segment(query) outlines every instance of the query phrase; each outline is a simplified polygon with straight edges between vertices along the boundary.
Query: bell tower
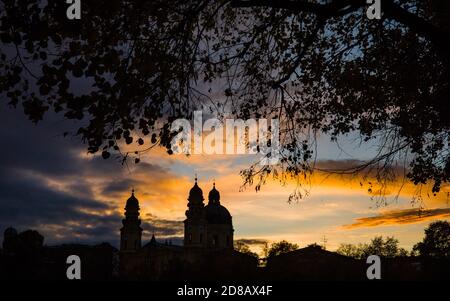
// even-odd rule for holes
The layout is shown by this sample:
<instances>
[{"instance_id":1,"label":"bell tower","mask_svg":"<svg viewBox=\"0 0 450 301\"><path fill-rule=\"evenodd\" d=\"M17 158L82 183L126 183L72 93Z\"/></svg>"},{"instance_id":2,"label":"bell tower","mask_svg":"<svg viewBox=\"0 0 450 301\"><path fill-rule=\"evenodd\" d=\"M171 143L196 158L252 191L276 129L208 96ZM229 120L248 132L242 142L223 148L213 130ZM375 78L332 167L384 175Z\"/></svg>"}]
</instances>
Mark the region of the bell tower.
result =
<instances>
[{"instance_id":1,"label":"bell tower","mask_svg":"<svg viewBox=\"0 0 450 301\"><path fill-rule=\"evenodd\" d=\"M125 252L133 252L141 248L142 227L140 227L141 221L139 218L139 204L138 200L134 195L134 188L131 195L126 203L125 210L125 217L122 221L123 226L120 230L121 232L121 236L120 251Z\"/></svg>"},{"instance_id":2,"label":"bell tower","mask_svg":"<svg viewBox=\"0 0 450 301\"><path fill-rule=\"evenodd\" d=\"M186 219L184 222L185 229L184 236L184 247L206 247L206 221L204 209L204 202L203 193L201 189L197 183L197 177L195 177L195 184L191 189L189 193L188 202L188 209L186 212Z\"/></svg>"}]
</instances>

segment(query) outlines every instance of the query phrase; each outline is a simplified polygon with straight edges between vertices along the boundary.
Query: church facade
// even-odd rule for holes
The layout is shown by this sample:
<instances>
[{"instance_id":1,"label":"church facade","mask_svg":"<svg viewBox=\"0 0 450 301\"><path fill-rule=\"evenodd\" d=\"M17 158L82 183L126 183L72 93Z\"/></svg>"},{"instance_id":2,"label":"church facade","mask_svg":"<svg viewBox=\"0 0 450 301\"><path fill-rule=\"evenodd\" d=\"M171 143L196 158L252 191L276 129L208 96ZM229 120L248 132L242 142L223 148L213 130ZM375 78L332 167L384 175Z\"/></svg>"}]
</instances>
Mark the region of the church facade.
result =
<instances>
[{"instance_id":1,"label":"church facade","mask_svg":"<svg viewBox=\"0 0 450 301\"><path fill-rule=\"evenodd\" d=\"M151 240L142 246L142 234L141 221L139 217L139 202L135 196L133 191L125 206L125 217L122 221L120 248L120 273L122 278L149 280L174 279L207 279L212 276L216 279L225 278L248 278L255 271L257 264L256 259L248 255L237 252L233 248L233 237L234 231L232 223L232 217L228 210L220 203L220 193L216 188L214 183L212 188L208 195L208 202L205 206L203 193L196 178L193 186L189 191L186 215L184 222L184 233L183 246L164 244L158 243L153 235Z\"/></svg>"},{"instance_id":2,"label":"church facade","mask_svg":"<svg viewBox=\"0 0 450 301\"><path fill-rule=\"evenodd\" d=\"M208 196L208 204L205 206L203 202L204 201L202 189L197 185L197 178L194 185L189 193L188 202L188 209L186 212L186 219L184 222L184 246L190 248L227 249L233 249L233 234L234 230L232 224L232 218L228 210L220 204L220 193L215 187L215 182Z\"/></svg>"}]
</instances>

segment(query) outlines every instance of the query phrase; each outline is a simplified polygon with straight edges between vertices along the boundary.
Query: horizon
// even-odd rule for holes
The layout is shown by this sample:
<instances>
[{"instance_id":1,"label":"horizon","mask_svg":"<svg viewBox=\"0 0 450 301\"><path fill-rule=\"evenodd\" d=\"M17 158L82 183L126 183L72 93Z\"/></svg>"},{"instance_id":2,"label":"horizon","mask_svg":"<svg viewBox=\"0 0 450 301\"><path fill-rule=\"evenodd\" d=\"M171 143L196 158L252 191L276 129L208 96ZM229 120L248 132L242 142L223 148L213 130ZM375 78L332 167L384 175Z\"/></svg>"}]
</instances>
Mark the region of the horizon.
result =
<instances>
[{"instance_id":1,"label":"horizon","mask_svg":"<svg viewBox=\"0 0 450 301\"><path fill-rule=\"evenodd\" d=\"M10 129L14 127L14 136L4 128L0 133L0 138L9 140L5 153L8 163L1 166L0 174L9 176L1 180L0 200L2 207L1 229L12 226L19 230L34 229L44 235L46 244L108 242L114 246L118 246L120 223L125 202L133 187L141 207L141 217L144 227L143 241L149 240L153 232L158 240L180 240L187 206L187 196L197 173L205 200L214 180L221 195L221 203L232 213L235 232L235 241L243 239L250 243L252 250L259 250L262 241L274 242L284 240L298 244L301 248L313 243L322 244L325 236L327 250L336 250L341 243L368 243L376 236L393 236L399 240L399 246L409 250L422 239L425 227L434 220L450 220L447 186L438 194L413 202L416 195L415 187L395 181L388 186L385 192L389 205L379 204L380 200L368 193L367 186L371 178L363 180L359 177L322 174L317 172L308 180L303 192L310 194L297 202L288 203L289 196L296 188L296 184L289 180L284 184L272 179L256 192L254 186L242 190L242 179L238 172L255 161L255 155L168 155L163 148L155 148L143 156L139 164L130 163L126 167L113 159L104 160L98 155L87 155L75 137L63 137L62 133L68 128L73 128L74 124L59 120L57 115L35 126L31 124L15 110L1 109L0 114ZM325 167L344 166L367 155L367 151L355 149L341 150L321 136L317 162ZM37 206L36 210L26 210L27 199ZM401 190L397 199L397 192L402 184ZM70 212L74 215L70 217L64 211ZM16 181L11 182L11 174Z\"/></svg>"}]
</instances>

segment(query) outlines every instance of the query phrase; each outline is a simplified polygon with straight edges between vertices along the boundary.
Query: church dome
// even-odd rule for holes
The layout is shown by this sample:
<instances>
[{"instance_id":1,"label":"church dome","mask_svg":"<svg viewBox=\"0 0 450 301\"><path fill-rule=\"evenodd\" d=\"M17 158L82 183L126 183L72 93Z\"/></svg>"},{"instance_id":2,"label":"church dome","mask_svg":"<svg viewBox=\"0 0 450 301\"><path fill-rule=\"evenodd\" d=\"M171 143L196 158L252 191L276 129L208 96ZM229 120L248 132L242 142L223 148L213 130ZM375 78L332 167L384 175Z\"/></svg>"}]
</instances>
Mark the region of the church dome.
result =
<instances>
[{"instance_id":1,"label":"church dome","mask_svg":"<svg viewBox=\"0 0 450 301\"><path fill-rule=\"evenodd\" d=\"M189 199L188 197L189 202L196 202L200 203L204 201L202 189L198 186L197 181L197 179L195 179L195 183L193 187L191 189L189 193Z\"/></svg>"},{"instance_id":2,"label":"church dome","mask_svg":"<svg viewBox=\"0 0 450 301\"><path fill-rule=\"evenodd\" d=\"M220 205L220 195L219 191L215 187L215 182L213 188L209 193L209 204L205 207L206 213L206 218L209 224L231 224L231 216L228 210L224 206Z\"/></svg>"},{"instance_id":3,"label":"church dome","mask_svg":"<svg viewBox=\"0 0 450 301\"><path fill-rule=\"evenodd\" d=\"M220 195L219 191L215 188L215 184L214 183L213 188L209 193L208 199L210 203L216 203L220 204Z\"/></svg>"},{"instance_id":4,"label":"church dome","mask_svg":"<svg viewBox=\"0 0 450 301\"><path fill-rule=\"evenodd\" d=\"M219 204L215 203L211 204L211 203L205 207L206 213L206 218L208 223L211 224L230 224L230 226L232 222L232 218L228 210L223 206Z\"/></svg>"},{"instance_id":5,"label":"church dome","mask_svg":"<svg viewBox=\"0 0 450 301\"><path fill-rule=\"evenodd\" d=\"M134 194L134 190L133 190L131 195L128 199L126 203L126 207L124 208L129 208L133 207L134 208L138 208L139 210L139 204L138 200L135 196Z\"/></svg>"}]
</instances>

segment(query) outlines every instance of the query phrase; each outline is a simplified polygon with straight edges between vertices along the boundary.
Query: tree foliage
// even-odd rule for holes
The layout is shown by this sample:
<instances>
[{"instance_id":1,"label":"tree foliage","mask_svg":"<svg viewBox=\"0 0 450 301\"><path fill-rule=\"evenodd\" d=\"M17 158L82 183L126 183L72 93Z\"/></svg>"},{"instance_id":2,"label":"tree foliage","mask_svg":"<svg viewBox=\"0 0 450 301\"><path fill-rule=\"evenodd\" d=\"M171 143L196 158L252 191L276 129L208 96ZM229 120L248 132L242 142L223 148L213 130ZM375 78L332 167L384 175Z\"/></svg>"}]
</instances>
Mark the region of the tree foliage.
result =
<instances>
[{"instance_id":1,"label":"tree foliage","mask_svg":"<svg viewBox=\"0 0 450 301\"><path fill-rule=\"evenodd\" d=\"M257 259L259 259L259 255L256 253L251 251L249 245L241 241L237 240L234 244L234 250L235 250L241 253L249 255Z\"/></svg>"},{"instance_id":2,"label":"tree foliage","mask_svg":"<svg viewBox=\"0 0 450 301\"><path fill-rule=\"evenodd\" d=\"M371 255L377 255L381 257L388 258L407 256L408 252L404 249L398 246L399 241L393 237L387 237L385 240L382 236L378 236L373 238L369 244L361 244L356 245L350 244L341 244L336 252L342 255L358 259L364 259Z\"/></svg>"},{"instance_id":3,"label":"tree foliage","mask_svg":"<svg viewBox=\"0 0 450 301\"><path fill-rule=\"evenodd\" d=\"M269 248L267 250L267 257L273 257L281 254L290 252L299 249L299 247L296 243L291 243L285 240L281 240L283 241L276 242L271 244Z\"/></svg>"},{"instance_id":4,"label":"tree foliage","mask_svg":"<svg viewBox=\"0 0 450 301\"><path fill-rule=\"evenodd\" d=\"M383 19L370 21L366 16L366 0L316 1L226 0L156 1L134 0L83 0L81 21L67 21L65 1L13 0L0 0L0 92L11 106L21 106L31 121L38 122L51 109L68 118L83 121L77 133L86 143L89 153L101 152L104 158L121 151L121 144L157 144L170 148L170 121L179 117L190 118L194 109L203 109L215 114L246 118L279 118L281 122L281 140L285 151L279 166L251 166L242 173L245 184L260 186L268 175L283 175L300 179L315 170L315 136L325 133L335 141L339 136L354 132L360 133L362 141L379 143L379 152L374 158L345 170L327 170L346 173L375 168L378 180L388 179L401 154L408 154L409 170L408 177L416 184L431 182L436 193L450 177L449 134L449 46L449 2L441 0L382 0Z\"/></svg>"},{"instance_id":5,"label":"tree foliage","mask_svg":"<svg viewBox=\"0 0 450 301\"><path fill-rule=\"evenodd\" d=\"M425 230L425 236L422 242L416 244L413 249L419 255L428 257L439 258L450 258L450 223L447 221L437 221L430 224Z\"/></svg>"}]
</instances>

